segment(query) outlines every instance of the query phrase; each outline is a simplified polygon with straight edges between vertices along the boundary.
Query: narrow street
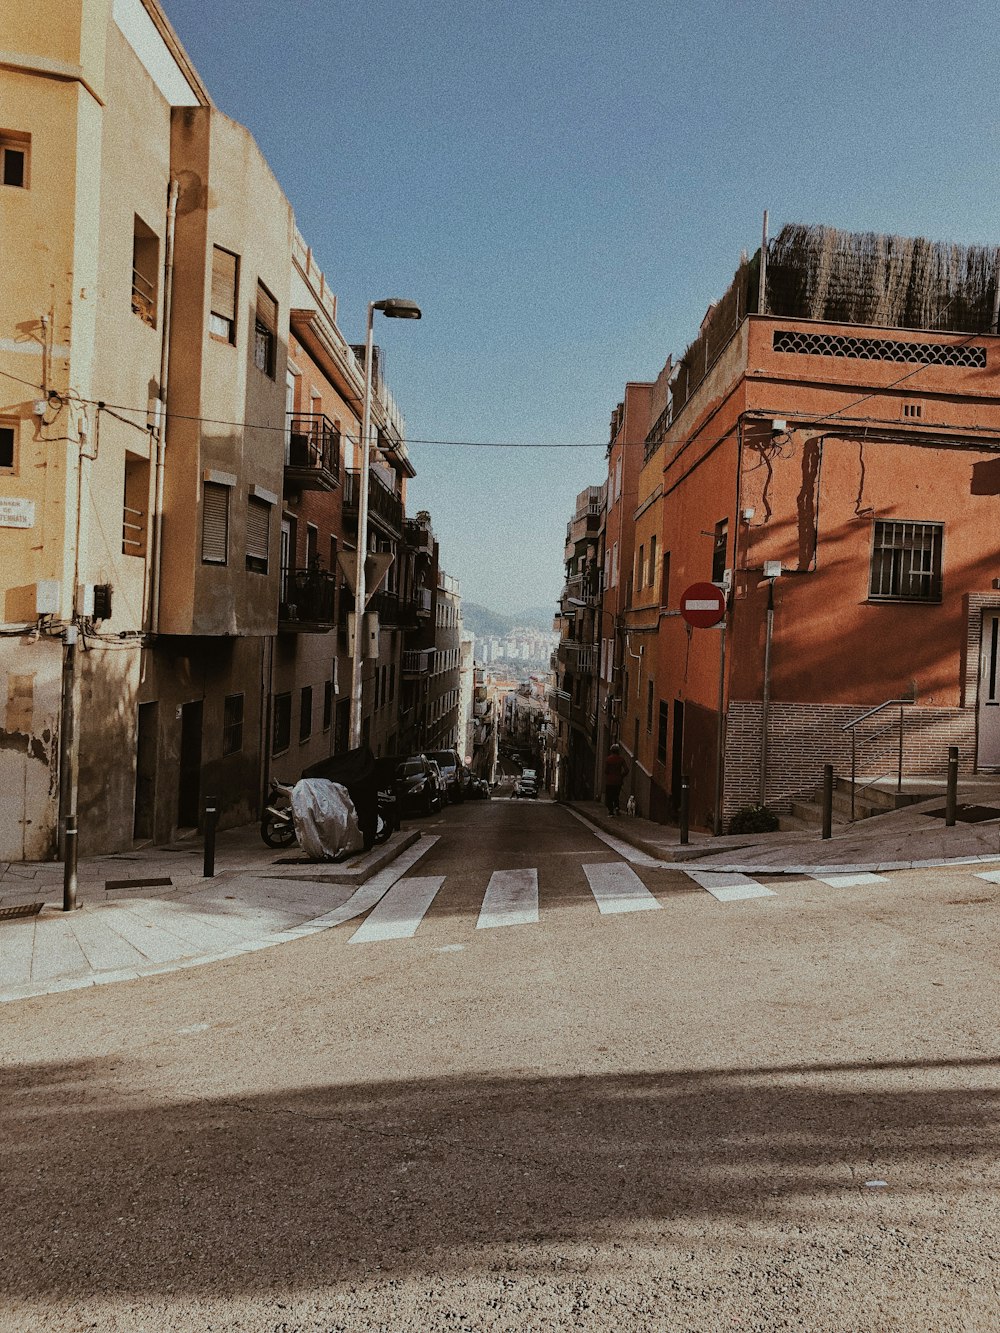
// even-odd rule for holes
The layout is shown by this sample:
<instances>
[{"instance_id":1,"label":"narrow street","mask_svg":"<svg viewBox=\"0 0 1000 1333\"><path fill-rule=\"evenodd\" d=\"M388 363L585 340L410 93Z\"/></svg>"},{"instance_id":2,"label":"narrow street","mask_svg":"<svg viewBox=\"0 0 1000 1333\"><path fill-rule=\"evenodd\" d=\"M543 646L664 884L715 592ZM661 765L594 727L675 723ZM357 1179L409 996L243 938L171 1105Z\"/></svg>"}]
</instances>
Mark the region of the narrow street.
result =
<instances>
[{"instance_id":1,"label":"narrow street","mask_svg":"<svg viewBox=\"0 0 1000 1333\"><path fill-rule=\"evenodd\" d=\"M767 895L720 901L686 872L627 862L566 809L546 801L497 800L451 807L420 826L438 839L365 919L227 962L6 1005L2 1044L3 1330L511 1330L964 1330L997 1327L997 885L965 865L830 884L806 875L760 882Z\"/></svg>"}]
</instances>

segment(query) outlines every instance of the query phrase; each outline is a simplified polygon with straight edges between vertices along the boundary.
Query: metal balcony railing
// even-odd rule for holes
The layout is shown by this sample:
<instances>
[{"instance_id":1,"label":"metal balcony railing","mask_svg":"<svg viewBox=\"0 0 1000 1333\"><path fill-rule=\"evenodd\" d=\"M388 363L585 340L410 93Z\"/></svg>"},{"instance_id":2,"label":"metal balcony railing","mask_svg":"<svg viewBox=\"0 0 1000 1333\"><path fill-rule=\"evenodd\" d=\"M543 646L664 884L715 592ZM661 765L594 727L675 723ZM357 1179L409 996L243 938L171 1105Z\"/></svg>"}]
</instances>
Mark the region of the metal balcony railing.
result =
<instances>
[{"instance_id":1,"label":"metal balcony railing","mask_svg":"<svg viewBox=\"0 0 1000 1333\"><path fill-rule=\"evenodd\" d=\"M429 674L431 661L434 655L433 650L407 650L402 653L402 669L404 676L415 676Z\"/></svg>"},{"instance_id":2,"label":"metal balcony railing","mask_svg":"<svg viewBox=\"0 0 1000 1333\"><path fill-rule=\"evenodd\" d=\"M302 489L332 490L337 486L339 479L341 438L340 433L324 414L289 414L285 470L285 480Z\"/></svg>"},{"instance_id":3,"label":"metal balcony railing","mask_svg":"<svg viewBox=\"0 0 1000 1333\"><path fill-rule=\"evenodd\" d=\"M322 632L334 626L335 578L330 572L314 569L284 569L281 574L281 590L278 615L279 629L292 632Z\"/></svg>"},{"instance_id":4,"label":"metal balcony railing","mask_svg":"<svg viewBox=\"0 0 1000 1333\"><path fill-rule=\"evenodd\" d=\"M375 471L371 470L369 476L369 522L374 521L379 525L390 530L397 537L401 535L404 515L402 501L396 493L388 488ZM345 517L357 519L360 496L360 472L356 469L347 469L344 474L344 484L342 505Z\"/></svg>"}]
</instances>

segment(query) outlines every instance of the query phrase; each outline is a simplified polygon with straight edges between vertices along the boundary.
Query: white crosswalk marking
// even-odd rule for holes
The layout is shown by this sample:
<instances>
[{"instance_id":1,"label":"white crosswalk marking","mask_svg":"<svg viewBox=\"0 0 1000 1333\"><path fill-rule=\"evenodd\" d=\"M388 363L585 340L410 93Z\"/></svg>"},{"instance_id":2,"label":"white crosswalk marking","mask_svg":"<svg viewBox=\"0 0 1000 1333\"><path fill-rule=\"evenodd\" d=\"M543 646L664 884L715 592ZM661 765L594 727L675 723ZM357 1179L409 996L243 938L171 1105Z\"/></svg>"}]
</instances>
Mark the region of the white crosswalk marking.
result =
<instances>
[{"instance_id":1,"label":"white crosswalk marking","mask_svg":"<svg viewBox=\"0 0 1000 1333\"><path fill-rule=\"evenodd\" d=\"M812 875L809 877L831 887L838 888L858 887L888 882L886 876L868 872L856 872L854 873L837 873Z\"/></svg>"},{"instance_id":2,"label":"white crosswalk marking","mask_svg":"<svg viewBox=\"0 0 1000 1333\"><path fill-rule=\"evenodd\" d=\"M534 923L538 923L538 869L517 869L492 872L477 923L477 929Z\"/></svg>"},{"instance_id":3,"label":"white crosswalk marking","mask_svg":"<svg viewBox=\"0 0 1000 1333\"><path fill-rule=\"evenodd\" d=\"M583 867L601 914L621 913L644 910L658 909L662 906L649 891L631 867L621 862L586 864Z\"/></svg>"},{"instance_id":4,"label":"white crosswalk marking","mask_svg":"<svg viewBox=\"0 0 1000 1333\"><path fill-rule=\"evenodd\" d=\"M719 901L732 901L771 896L776 896L772 890L740 872L717 872L689 870L684 872L693 880Z\"/></svg>"},{"instance_id":5,"label":"white crosswalk marking","mask_svg":"<svg viewBox=\"0 0 1000 1333\"><path fill-rule=\"evenodd\" d=\"M412 937L444 881L444 876L402 878L393 885L351 937L350 943L368 943L392 939Z\"/></svg>"}]
</instances>

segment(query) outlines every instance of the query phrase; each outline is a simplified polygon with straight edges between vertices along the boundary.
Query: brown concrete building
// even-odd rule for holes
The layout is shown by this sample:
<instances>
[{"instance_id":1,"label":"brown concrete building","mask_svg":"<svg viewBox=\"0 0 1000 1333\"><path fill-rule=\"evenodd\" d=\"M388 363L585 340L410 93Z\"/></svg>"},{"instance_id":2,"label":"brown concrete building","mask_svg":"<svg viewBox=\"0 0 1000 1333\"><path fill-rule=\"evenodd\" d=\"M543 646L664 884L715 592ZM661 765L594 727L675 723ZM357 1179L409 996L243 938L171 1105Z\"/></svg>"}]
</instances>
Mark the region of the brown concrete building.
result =
<instances>
[{"instance_id":1,"label":"brown concrete building","mask_svg":"<svg viewBox=\"0 0 1000 1333\"><path fill-rule=\"evenodd\" d=\"M578 494L573 515L567 526L564 553L566 578L556 622L561 637L556 650L556 682L549 692L550 711L557 717L555 791L563 799L589 798L596 791L595 774L598 732L598 672L601 631L600 606L602 575L599 557L601 528L606 499L606 486L591 486ZM621 578L621 566L611 561L610 577Z\"/></svg>"},{"instance_id":2,"label":"brown concrete building","mask_svg":"<svg viewBox=\"0 0 1000 1333\"><path fill-rule=\"evenodd\" d=\"M1000 769L997 534L1000 456L1000 340L995 336L997 277L995 251L787 227L770 246L764 286L757 257L744 264L679 364L667 418L650 430L637 507L636 550L646 547L646 570L635 578L630 621L644 638L624 683L622 739L649 780L637 798L655 818L677 797L682 772L691 776L692 820L721 829L740 806L762 801L779 811L816 786L826 761L850 776L853 730L857 777L944 771L949 743L959 745L964 768ZM696 582L716 583L729 602L722 629L691 629L679 615L684 590ZM654 496L659 524L647 533L643 505ZM658 568L647 561L651 537L656 537Z\"/></svg>"}]
</instances>

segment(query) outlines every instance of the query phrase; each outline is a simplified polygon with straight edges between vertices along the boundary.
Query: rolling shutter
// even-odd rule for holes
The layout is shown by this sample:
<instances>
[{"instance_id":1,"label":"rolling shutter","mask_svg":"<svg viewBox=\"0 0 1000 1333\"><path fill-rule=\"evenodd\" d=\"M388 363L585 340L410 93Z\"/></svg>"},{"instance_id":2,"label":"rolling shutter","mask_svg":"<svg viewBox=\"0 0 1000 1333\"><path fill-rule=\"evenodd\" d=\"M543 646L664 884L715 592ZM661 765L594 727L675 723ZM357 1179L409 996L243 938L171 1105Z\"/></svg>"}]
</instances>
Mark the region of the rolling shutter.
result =
<instances>
[{"instance_id":1,"label":"rolling shutter","mask_svg":"<svg viewBox=\"0 0 1000 1333\"><path fill-rule=\"evenodd\" d=\"M262 284L258 282L256 321L273 336L277 334L277 302Z\"/></svg>"},{"instance_id":2,"label":"rolling shutter","mask_svg":"<svg viewBox=\"0 0 1000 1333\"><path fill-rule=\"evenodd\" d=\"M235 324L237 279L237 256L216 246L213 251L211 291L211 313L213 317L213 331L223 336L231 336Z\"/></svg>"},{"instance_id":3,"label":"rolling shutter","mask_svg":"<svg viewBox=\"0 0 1000 1333\"><path fill-rule=\"evenodd\" d=\"M269 524L271 505L264 500L252 496L248 498L246 549L247 559L263 563L262 573L266 571L269 547Z\"/></svg>"},{"instance_id":4,"label":"rolling shutter","mask_svg":"<svg viewBox=\"0 0 1000 1333\"><path fill-rule=\"evenodd\" d=\"M227 564L228 533L229 487L218 483L205 481L203 493L203 523L202 562L223 564Z\"/></svg>"}]
</instances>

